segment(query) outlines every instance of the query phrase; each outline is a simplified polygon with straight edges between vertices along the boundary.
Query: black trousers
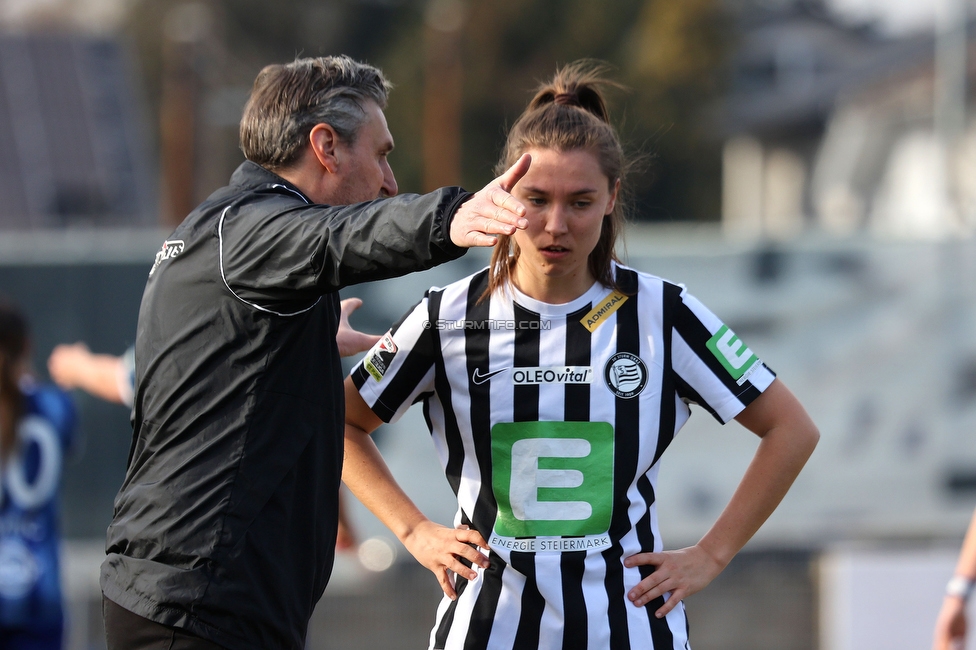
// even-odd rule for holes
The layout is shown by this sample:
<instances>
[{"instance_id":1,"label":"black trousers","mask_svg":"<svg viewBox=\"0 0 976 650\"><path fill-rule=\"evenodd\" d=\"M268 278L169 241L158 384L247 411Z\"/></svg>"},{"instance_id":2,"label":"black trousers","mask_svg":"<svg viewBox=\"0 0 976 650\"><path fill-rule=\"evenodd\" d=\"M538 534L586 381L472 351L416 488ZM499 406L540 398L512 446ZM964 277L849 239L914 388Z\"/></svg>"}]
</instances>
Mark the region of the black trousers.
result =
<instances>
[{"instance_id":1,"label":"black trousers","mask_svg":"<svg viewBox=\"0 0 976 650\"><path fill-rule=\"evenodd\" d=\"M107 645L107 650L225 650L222 646L189 633L182 629L161 624L132 613L103 596L102 601L102 609Z\"/></svg>"}]
</instances>

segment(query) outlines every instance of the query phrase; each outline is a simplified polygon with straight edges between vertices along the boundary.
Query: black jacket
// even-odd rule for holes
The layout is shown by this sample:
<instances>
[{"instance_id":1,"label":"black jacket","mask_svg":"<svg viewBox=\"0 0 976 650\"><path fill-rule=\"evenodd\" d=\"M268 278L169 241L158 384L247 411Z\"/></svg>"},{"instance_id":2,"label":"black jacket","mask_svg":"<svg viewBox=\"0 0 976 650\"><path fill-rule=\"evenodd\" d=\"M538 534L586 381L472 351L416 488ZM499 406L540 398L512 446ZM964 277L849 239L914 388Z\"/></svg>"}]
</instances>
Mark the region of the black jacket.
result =
<instances>
[{"instance_id":1,"label":"black jacket","mask_svg":"<svg viewBox=\"0 0 976 650\"><path fill-rule=\"evenodd\" d=\"M336 341L340 287L424 269L464 253L449 240L449 220L468 194L457 188L342 207L314 206L294 186L257 165L246 161L223 187L192 212L163 245L148 279L138 320L133 442L126 477L116 500L100 582L106 597L127 609L159 623L176 626L233 649L302 649L308 620L327 583L333 565L343 441L344 407L341 366Z\"/></svg>"}]
</instances>

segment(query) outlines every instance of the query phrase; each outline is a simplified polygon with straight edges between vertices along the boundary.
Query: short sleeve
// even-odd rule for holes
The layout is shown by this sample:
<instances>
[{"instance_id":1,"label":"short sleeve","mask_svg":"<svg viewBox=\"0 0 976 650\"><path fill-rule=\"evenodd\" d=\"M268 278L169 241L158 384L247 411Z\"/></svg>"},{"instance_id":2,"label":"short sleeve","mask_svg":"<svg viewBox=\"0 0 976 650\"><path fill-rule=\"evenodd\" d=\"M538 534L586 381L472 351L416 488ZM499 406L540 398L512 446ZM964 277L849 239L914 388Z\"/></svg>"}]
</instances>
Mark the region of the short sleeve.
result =
<instances>
[{"instance_id":1,"label":"short sleeve","mask_svg":"<svg viewBox=\"0 0 976 650\"><path fill-rule=\"evenodd\" d=\"M385 422L396 422L421 395L433 391L435 349L435 337L430 325L427 296L409 311L364 356L351 373L351 378L367 405Z\"/></svg>"},{"instance_id":2,"label":"short sleeve","mask_svg":"<svg viewBox=\"0 0 976 650\"><path fill-rule=\"evenodd\" d=\"M682 289L673 308L672 331L672 367L678 392L682 398L705 408L720 422L726 423L736 416L768 387L775 378L775 373L765 365L745 342L698 300Z\"/></svg>"}]
</instances>

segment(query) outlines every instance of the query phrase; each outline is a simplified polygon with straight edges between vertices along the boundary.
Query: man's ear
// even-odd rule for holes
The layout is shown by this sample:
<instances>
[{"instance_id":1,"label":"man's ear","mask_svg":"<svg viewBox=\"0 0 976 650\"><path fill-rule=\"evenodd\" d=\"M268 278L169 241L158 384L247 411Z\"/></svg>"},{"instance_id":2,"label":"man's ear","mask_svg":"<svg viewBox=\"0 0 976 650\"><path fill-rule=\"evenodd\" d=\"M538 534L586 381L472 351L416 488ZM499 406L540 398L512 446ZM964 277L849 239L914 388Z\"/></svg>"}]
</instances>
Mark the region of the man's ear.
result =
<instances>
[{"instance_id":1,"label":"man's ear","mask_svg":"<svg viewBox=\"0 0 976 650\"><path fill-rule=\"evenodd\" d=\"M311 130L309 136L310 145L313 153L318 161L329 173L336 173L338 165L336 151L339 141L339 137L334 128L327 124L323 123L318 123Z\"/></svg>"}]
</instances>

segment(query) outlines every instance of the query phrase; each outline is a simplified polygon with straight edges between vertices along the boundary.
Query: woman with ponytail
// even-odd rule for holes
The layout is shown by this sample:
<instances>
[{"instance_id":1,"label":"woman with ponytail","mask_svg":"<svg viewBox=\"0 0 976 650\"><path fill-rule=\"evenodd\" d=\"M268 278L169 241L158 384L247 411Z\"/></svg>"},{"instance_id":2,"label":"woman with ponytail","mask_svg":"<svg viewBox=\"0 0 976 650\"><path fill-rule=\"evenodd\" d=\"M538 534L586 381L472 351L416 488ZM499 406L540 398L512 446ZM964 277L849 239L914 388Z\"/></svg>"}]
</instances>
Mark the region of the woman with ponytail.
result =
<instances>
[{"instance_id":1,"label":"woman with ponytail","mask_svg":"<svg viewBox=\"0 0 976 650\"><path fill-rule=\"evenodd\" d=\"M0 650L58 650L62 648L63 616L58 557L59 546L57 498L64 452L71 440L74 424L74 411L68 396L57 388L37 385L28 376L29 339L26 321L18 310L8 304L0 303Z\"/></svg>"},{"instance_id":2,"label":"woman with ponytail","mask_svg":"<svg viewBox=\"0 0 976 650\"><path fill-rule=\"evenodd\" d=\"M603 96L610 83L599 65L582 61L562 68L550 82L543 84L510 131L498 169L529 153L531 167L511 192L527 207L528 228L497 240L489 268L443 288L433 288L364 358L346 381L346 436L344 482L437 577L445 594L430 639L430 648L499 649L689 649L683 600L711 582L773 512L813 450L820 434L798 401L763 362L683 286L626 267L618 261L614 247L621 228L621 195L627 165ZM697 545L666 551L658 529L656 484L662 455L689 415L694 402L724 424L733 418L761 438L754 460L724 512ZM421 401L437 452L459 504L453 529L427 520L396 484L368 435L382 423L398 419L416 401Z\"/></svg>"}]
</instances>

